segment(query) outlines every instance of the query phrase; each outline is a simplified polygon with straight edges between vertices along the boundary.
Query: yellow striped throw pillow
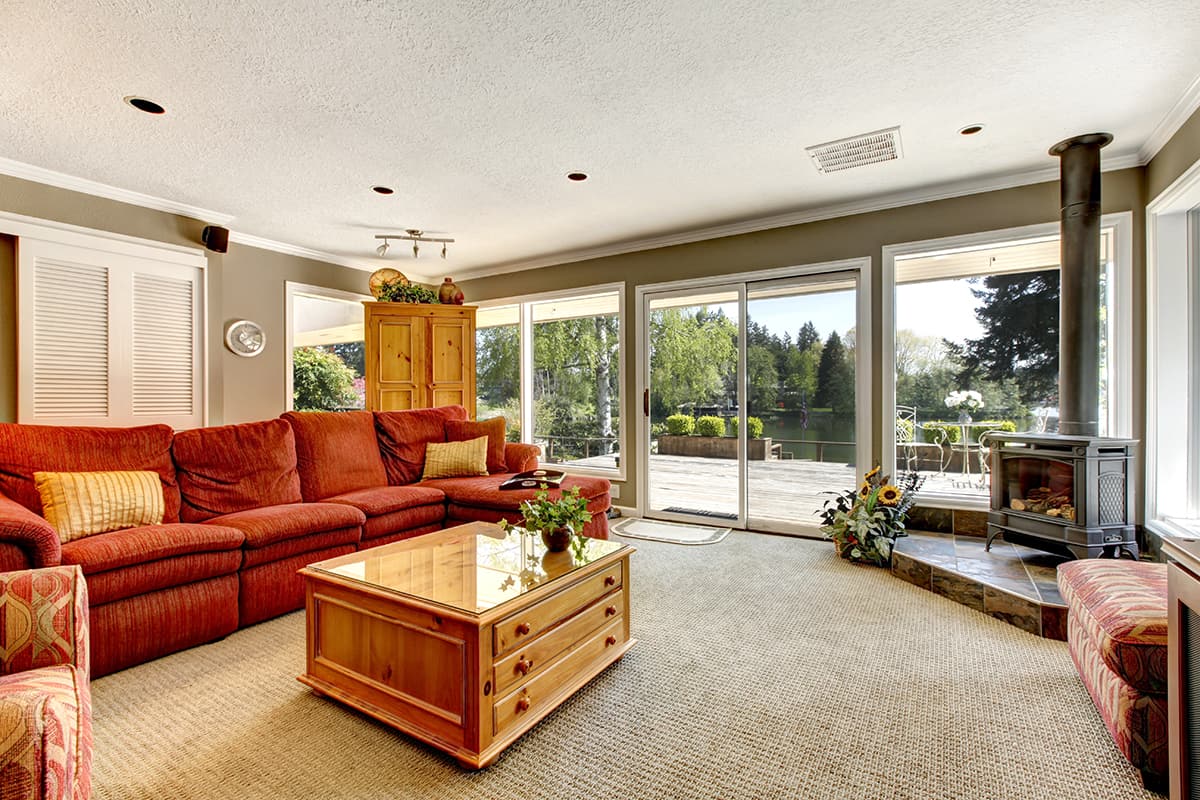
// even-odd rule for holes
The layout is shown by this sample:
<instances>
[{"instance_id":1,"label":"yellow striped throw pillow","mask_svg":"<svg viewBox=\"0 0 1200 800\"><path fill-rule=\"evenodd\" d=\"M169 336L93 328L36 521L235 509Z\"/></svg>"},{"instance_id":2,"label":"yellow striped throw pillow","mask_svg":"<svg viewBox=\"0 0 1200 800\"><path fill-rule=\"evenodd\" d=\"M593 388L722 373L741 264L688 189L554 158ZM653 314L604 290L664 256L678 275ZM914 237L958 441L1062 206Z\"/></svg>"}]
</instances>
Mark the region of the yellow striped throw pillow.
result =
<instances>
[{"instance_id":1,"label":"yellow striped throw pillow","mask_svg":"<svg viewBox=\"0 0 1200 800\"><path fill-rule=\"evenodd\" d=\"M60 540L64 543L90 535L127 528L162 523L164 511L164 499L160 476L154 471L112 471L108 472L34 472L34 481L41 498L43 516L58 533Z\"/></svg>"},{"instance_id":2,"label":"yellow striped throw pillow","mask_svg":"<svg viewBox=\"0 0 1200 800\"><path fill-rule=\"evenodd\" d=\"M438 478L488 475L487 464L487 456L488 436L484 436L465 441L427 444L422 480Z\"/></svg>"}]
</instances>

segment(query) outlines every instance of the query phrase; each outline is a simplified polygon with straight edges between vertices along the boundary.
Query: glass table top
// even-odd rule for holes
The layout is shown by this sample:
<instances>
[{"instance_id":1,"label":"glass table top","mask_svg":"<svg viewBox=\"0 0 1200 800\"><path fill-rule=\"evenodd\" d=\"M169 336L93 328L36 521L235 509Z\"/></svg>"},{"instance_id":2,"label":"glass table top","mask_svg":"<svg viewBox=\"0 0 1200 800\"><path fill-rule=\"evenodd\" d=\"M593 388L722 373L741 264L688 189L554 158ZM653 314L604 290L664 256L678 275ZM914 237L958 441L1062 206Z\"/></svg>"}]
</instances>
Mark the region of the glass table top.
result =
<instances>
[{"instance_id":1,"label":"glass table top","mask_svg":"<svg viewBox=\"0 0 1200 800\"><path fill-rule=\"evenodd\" d=\"M356 581L381 590L403 594L471 613L481 613L611 554L630 548L622 543L574 536L566 551L550 552L539 536L518 529L506 534L497 524L477 522L358 552L310 565L308 569Z\"/></svg>"}]
</instances>

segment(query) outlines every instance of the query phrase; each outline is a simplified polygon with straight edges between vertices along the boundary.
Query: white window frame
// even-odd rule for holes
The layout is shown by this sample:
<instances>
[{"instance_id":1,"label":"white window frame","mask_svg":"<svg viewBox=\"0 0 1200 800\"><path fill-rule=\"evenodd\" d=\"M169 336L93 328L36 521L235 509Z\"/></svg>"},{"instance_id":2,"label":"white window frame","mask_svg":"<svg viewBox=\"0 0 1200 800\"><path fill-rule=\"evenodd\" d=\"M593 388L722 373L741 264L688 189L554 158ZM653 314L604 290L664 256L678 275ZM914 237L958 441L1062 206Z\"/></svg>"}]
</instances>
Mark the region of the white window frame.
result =
<instances>
[{"instance_id":1,"label":"white window frame","mask_svg":"<svg viewBox=\"0 0 1200 800\"><path fill-rule=\"evenodd\" d=\"M32 262L22 254L23 241L27 252L39 242L134 258L155 263L160 268L178 267L199 271L193 314L194 343L193 388L197 413L193 415L200 426L208 425L208 399L208 335L207 258L203 250L6 212L0 212L0 233L16 236L17 387L17 421L21 423L65 425L77 424L116 427L164 423L179 427L178 420L150 418L133 414L130 396L132 373L122 371L128 366L122 361L132 349L132 329L125 337L109 324L110 347L118 356L117 370L109 375L110 398L116 396L119 401L106 417L36 417L34 413L33 354L35 331ZM132 303L132 298L118 298L123 303ZM110 309L110 321L116 313Z\"/></svg>"},{"instance_id":2,"label":"white window frame","mask_svg":"<svg viewBox=\"0 0 1200 800\"><path fill-rule=\"evenodd\" d=\"M370 302L374 300L372 296L320 286L290 281L286 281L284 286L285 304L285 361L284 365L285 409L289 411L293 410L294 379L293 368L294 331L293 331L295 300L297 295L317 297L324 299L337 300L357 303Z\"/></svg>"},{"instance_id":3,"label":"white window frame","mask_svg":"<svg viewBox=\"0 0 1200 800\"><path fill-rule=\"evenodd\" d=\"M1200 319L1200 164L1199 160L1147 206L1146 364L1145 527L1162 536L1200 536Z\"/></svg>"},{"instance_id":4,"label":"white window frame","mask_svg":"<svg viewBox=\"0 0 1200 800\"><path fill-rule=\"evenodd\" d=\"M618 300L618 385L620 416L620 429L617 435L620 458L617 470L568 464L554 464L555 468L569 474L598 476L618 481L625 481L629 454L629 423L624 412L627 407L626 380L627 320L625 301L625 282L618 282L514 297L488 299L475 304L480 308L517 306L519 311L518 335L519 339L521 434L521 442L534 443L534 428L531 379L533 370L533 306L543 302L612 293L616 293Z\"/></svg>"},{"instance_id":5,"label":"white window frame","mask_svg":"<svg viewBox=\"0 0 1200 800\"><path fill-rule=\"evenodd\" d=\"M882 295L881 334L882 399L880 413L882 436L882 463L894 471L896 446L895 437L895 329L896 261L902 257L939 251L999 246L1028 239L1061 234L1060 222L1048 222L1033 225L918 241L886 245L882 249L881 291ZM1129 437L1133 435L1132 388L1133 359L1132 246L1133 214L1127 211L1102 215L1101 228L1114 228L1114 285L1108 289L1113 300L1113 330L1109 353L1110 380L1108 410L1108 430L1111 437ZM922 491L922 506L974 510L987 509L989 497L963 497Z\"/></svg>"},{"instance_id":6,"label":"white window frame","mask_svg":"<svg viewBox=\"0 0 1200 800\"><path fill-rule=\"evenodd\" d=\"M862 471L871 463L874 443L871 421L873 376L872 323L872 260L869 255L855 258L698 278L637 286L635 293L639 316L636 333L636 350L639 361L637 373L636 397L641 398L649 385L650 375L645 319L646 295L664 292L697 290L705 287L739 285L739 332L746 329L746 306L743 302L746 284L840 272L857 272L855 370L856 412L856 460ZM639 403L637 452L638 478L636 516L645 516L649 509L649 479L650 419L643 413ZM755 519L756 529L817 537L817 524L796 524ZM745 527L750 520L748 513L749 494L740 490L738 526ZM738 374L745 375L747 336L739 336ZM746 408L745 381L739 381L738 396L739 408ZM747 432L744 425L739 432L739 451L745 453ZM750 486L744 477L739 477L739 482ZM668 518L666 514L656 513L656 517Z\"/></svg>"}]
</instances>

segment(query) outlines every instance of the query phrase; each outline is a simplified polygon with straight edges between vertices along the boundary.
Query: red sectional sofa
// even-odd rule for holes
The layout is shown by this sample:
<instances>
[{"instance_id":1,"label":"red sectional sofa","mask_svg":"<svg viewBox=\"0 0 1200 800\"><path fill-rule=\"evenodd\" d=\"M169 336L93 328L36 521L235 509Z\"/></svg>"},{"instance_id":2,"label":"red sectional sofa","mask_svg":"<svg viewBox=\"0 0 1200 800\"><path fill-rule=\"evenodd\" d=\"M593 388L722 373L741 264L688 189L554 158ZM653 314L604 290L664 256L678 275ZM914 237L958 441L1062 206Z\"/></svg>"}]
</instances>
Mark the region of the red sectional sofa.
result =
<instances>
[{"instance_id":1,"label":"red sectional sofa","mask_svg":"<svg viewBox=\"0 0 1200 800\"><path fill-rule=\"evenodd\" d=\"M63 564L79 564L85 575L90 596L92 673L95 677L227 635L238 628L301 608L304 590L296 571L308 563L474 520L519 520L518 506L532 491L501 492L498 485L513 473L536 468L539 449L532 445L496 442L488 476L420 481L426 443L446 441L448 428L458 438L477 436L487 423L470 423L462 406L394 412L289 412L274 420L175 432L163 425L116 429L0 424L0 572ZM32 480L35 471L83 472L143 469L159 473L166 505L162 524L93 535L61 544L57 533L41 516L41 500ZM570 476L563 487L580 486L594 515L583 534L607 539L608 480Z\"/></svg>"}]
</instances>

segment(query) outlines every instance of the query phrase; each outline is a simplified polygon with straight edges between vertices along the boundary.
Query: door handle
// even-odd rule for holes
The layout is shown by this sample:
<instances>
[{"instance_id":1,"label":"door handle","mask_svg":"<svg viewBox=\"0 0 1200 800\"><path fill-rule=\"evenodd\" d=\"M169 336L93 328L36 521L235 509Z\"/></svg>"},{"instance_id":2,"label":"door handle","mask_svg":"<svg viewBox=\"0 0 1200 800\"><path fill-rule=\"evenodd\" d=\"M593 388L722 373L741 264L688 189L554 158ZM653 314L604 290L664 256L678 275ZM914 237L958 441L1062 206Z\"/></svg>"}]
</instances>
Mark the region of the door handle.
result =
<instances>
[{"instance_id":1,"label":"door handle","mask_svg":"<svg viewBox=\"0 0 1200 800\"><path fill-rule=\"evenodd\" d=\"M644 416L649 417L650 415L650 392L648 388L645 388L643 395L643 408Z\"/></svg>"}]
</instances>

